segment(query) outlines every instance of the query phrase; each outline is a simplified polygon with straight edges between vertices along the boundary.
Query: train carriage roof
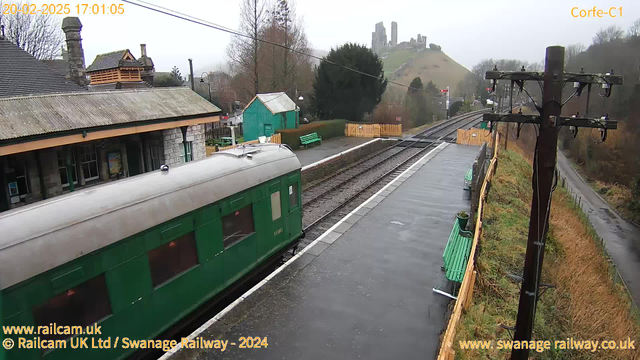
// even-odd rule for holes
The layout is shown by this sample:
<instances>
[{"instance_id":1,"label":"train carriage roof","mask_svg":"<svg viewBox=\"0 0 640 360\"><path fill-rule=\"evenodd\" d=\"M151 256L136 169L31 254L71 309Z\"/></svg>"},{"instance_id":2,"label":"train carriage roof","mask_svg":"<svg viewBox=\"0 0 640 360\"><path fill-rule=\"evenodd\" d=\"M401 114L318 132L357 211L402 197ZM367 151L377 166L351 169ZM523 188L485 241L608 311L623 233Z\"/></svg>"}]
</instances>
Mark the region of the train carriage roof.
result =
<instances>
[{"instance_id":1,"label":"train carriage roof","mask_svg":"<svg viewBox=\"0 0 640 360\"><path fill-rule=\"evenodd\" d=\"M16 284L82 256L175 218L277 177L300 169L301 165L292 151L284 145L262 144L220 152L205 159L173 168L168 171L158 171L85 189L16 209L0 214L0 290Z\"/></svg>"}]
</instances>

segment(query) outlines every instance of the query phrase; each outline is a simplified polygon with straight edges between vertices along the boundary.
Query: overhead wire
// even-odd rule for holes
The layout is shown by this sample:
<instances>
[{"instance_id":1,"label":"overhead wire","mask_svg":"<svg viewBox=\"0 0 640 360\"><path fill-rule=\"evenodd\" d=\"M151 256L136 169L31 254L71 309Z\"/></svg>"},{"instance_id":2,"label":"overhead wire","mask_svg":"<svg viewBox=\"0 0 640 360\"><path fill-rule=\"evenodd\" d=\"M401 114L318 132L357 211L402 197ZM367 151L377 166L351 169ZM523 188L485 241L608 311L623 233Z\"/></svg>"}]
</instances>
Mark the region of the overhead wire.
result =
<instances>
[{"instance_id":1,"label":"overhead wire","mask_svg":"<svg viewBox=\"0 0 640 360\"><path fill-rule=\"evenodd\" d=\"M379 80L383 80L385 76L378 76L361 71L335 62L322 57L317 56L268 40L263 39L246 34L240 32L221 25L186 14L164 7L140 0L133 1L129 0L120 0L120 1L169 16L193 23L221 31L229 33L233 35L246 38L279 47L307 57L313 58L358 74ZM387 83L396 85L414 90L421 90L426 92L426 89L419 89L392 80L386 79Z\"/></svg>"}]
</instances>

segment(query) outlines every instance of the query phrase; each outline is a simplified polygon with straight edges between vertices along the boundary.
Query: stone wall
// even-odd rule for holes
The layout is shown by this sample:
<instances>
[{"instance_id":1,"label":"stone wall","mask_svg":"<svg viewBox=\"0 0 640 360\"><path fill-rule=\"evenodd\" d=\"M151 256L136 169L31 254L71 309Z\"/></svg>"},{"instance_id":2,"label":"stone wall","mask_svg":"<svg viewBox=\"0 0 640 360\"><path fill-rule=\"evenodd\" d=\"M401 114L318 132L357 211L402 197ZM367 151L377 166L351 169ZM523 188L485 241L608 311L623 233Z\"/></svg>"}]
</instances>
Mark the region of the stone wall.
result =
<instances>
[{"instance_id":1,"label":"stone wall","mask_svg":"<svg viewBox=\"0 0 640 360\"><path fill-rule=\"evenodd\" d=\"M184 149L182 133L179 127L178 128L163 130L165 163L171 167L179 165L184 163ZM198 160L206 157L204 124L188 126L186 140L192 142L192 151L193 161Z\"/></svg>"},{"instance_id":2,"label":"stone wall","mask_svg":"<svg viewBox=\"0 0 640 360\"><path fill-rule=\"evenodd\" d=\"M322 179L331 174L377 151L393 145L396 141L382 139L378 139L352 151L347 152L330 160L312 167L307 168L302 170L302 181L303 187L307 185Z\"/></svg>"}]
</instances>

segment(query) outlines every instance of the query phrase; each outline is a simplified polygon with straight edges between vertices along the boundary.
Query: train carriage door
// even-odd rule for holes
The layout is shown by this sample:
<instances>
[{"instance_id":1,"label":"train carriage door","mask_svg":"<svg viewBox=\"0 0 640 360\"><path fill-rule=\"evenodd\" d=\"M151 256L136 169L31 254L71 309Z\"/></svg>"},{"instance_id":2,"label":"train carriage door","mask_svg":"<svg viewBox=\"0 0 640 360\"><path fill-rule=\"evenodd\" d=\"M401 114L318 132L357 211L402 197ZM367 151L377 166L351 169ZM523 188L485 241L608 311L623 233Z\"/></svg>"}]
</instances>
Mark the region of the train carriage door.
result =
<instances>
[{"instance_id":1,"label":"train carriage door","mask_svg":"<svg viewBox=\"0 0 640 360\"><path fill-rule=\"evenodd\" d=\"M299 175L289 176L289 182L287 187L288 209L287 224L288 232L287 241L290 241L300 235L302 231L301 205L300 192Z\"/></svg>"}]
</instances>

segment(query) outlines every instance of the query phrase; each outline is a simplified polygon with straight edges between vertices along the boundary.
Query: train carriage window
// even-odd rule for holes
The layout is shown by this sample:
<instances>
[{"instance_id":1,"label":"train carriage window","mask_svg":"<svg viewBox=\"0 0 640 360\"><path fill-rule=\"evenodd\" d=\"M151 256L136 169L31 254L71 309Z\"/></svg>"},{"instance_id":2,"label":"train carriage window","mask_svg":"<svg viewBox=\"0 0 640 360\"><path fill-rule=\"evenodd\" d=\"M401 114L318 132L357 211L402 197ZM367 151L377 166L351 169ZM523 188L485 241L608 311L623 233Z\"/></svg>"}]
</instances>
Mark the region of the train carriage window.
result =
<instances>
[{"instance_id":1,"label":"train carriage window","mask_svg":"<svg viewBox=\"0 0 640 360\"><path fill-rule=\"evenodd\" d=\"M281 216L281 206L280 195L280 191L271 194L271 203L272 221L274 221L280 218Z\"/></svg>"},{"instance_id":2,"label":"train carriage window","mask_svg":"<svg viewBox=\"0 0 640 360\"><path fill-rule=\"evenodd\" d=\"M292 183L294 184L289 185L289 202L290 208L294 208L294 207L298 206L298 184L296 183Z\"/></svg>"},{"instance_id":3,"label":"train carriage window","mask_svg":"<svg viewBox=\"0 0 640 360\"><path fill-rule=\"evenodd\" d=\"M147 254L149 261L153 287L163 284L175 276L197 265L198 263L195 236L195 232L190 232L175 240L169 242L149 251Z\"/></svg>"},{"instance_id":4,"label":"train carriage window","mask_svg":"<svg viewBox=\"0 0 640 360\"><path fill-rule=\"evenodd\" d=\"M222 218L223 226L223 241L225 249L254 233L254 227L252 205L249 205L245 207L225 216Z\"/></svg>"},{"instance_id":5,"label":"train carriage window","mask_svg":"<svg viewBox=\"0 0 640 360\"><path fill-rule=\"evenodd\" d=\"M81 326L83 330L88 326L99 321L112 313L104 273L89 280L54 297L44 304L33 309L33 315L36 326L49 326L52 322L58 326ZM73 335L59 335L51 334L39 336L44 339L65 339Z\"/></svg>"}]
</instances>

